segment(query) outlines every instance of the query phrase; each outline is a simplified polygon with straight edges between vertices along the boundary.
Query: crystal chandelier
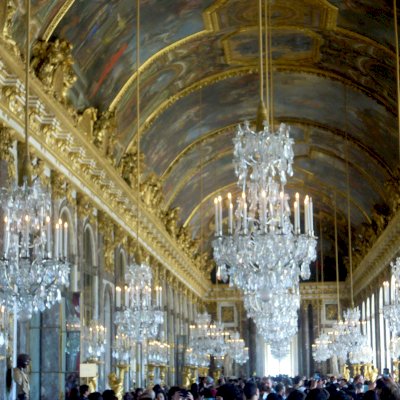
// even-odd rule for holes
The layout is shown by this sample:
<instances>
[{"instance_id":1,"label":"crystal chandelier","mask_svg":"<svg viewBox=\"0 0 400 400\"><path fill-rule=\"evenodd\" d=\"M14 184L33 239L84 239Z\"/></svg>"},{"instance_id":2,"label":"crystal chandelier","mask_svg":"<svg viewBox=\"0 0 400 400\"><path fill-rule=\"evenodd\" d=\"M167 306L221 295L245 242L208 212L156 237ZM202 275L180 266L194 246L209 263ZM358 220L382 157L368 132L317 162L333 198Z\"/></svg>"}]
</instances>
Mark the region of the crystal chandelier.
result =
<instances>
[{"instance_id":1,"label":"crystal chandelier","mask_svg":"<svg viewBox=\"0 0 400 400\"><path fill-rule=\"evenodd\" d=\"M119 364L127 364L131 356L132 349L132 345L131 340L127 334L119 331L117 326L117 333L113 344L112 353L112 357L117 360Z\"/></svg>"},{"instance_id":2,"label":"crystal chandelier","mask_svg":"<svg viewBox=\"0 0 400 400\"><path fill-rule=\"evenodd\" d=\"M140 343L147 339L151 339L156 337L158 333L159 325L163 323L164 319L164 315L161 309L161 287L156 288L155 305L152 298L152 272L150 267L144 263L133 263L129 265L126 275L126 281L129 292L128 301L125 309L116 313L114 322L120 327L122 333L126 334L136 342Z\"/></svg>"},{"instance_id":3,"label":"crystal chandelier","mask_svg":"<svg viewBox=\"0 0 400 400\"><path fill-rule=\"evenodd\" d=\"M300 197L297 193L293 206L294 216L294 226L291 221L291 209L289 205L289 196L285 189L287 178L293 175L294 142L289 133L289 128L283 123L275 130L273 123L272 107L268 107L268 116L263 102L262 13L262 2L259 0L260 90L260 104L256 129L252 128L248 122L238 126L234 140L234 164L237 183L241 194L234 205L231 193L227 197L226 204L220 195L214 199L215 211L215 238L212 243L217 269L217 276L221 278L230 278L230 283L243 291L247 314L253 318L260 333L264 334L266 325L271 327L284 326L290 314L290 331L278 329L280 335L290 339L289 335L297 332L297 309L291 310L285 315L269 311L275 307L272 303L278 303L279 308L283 308L280 302L286 302L286 296L291 297L291 292L297 292L300 278L307 279L311 276L309 264L316 259L316 241L313 224L313 201L307 195L304 200L304 226L300 220ZM266 74L267 93L267 105L272 103L271 93L268 89L272 82L271 74ZM271 64L271 55L268 51L268 40L266 40L266 66ZM222 226L225 207L228 221L226 232ZM266 334L268 342L274 339L274 335ZM290 305L295 308L298 302L294 301Z\"/></svg>"},{"instance_id":4,"label":"crystal chandelier","mask_svg":"<svg viewBox=\"0 0 400 400\"><path fill-rule=\"evenodd\" d=\"M315 342L312 346L312 353L313 359L317 362L322 362L326 361L331 358L333 354L332 349L332 343L330 335L326 333L323 333L319 335L319 336L315 341Z\"/></svg>"},{"instance_id":5,"label":"crystal chandelier","mask_svg":"<svg viewBox=\"0 0 400 400\"><path fill-rule=\"evenodd\" d=\"M396 336L400 334L400 311L399 296L400 274L400 257L398 257L395 262L390 263L391 267L391 271L394 278L395 283L394 288L394 301L390 304L386 304L383 308L383 314L384 318L388 321L390 331Z\"/></svg>"},{"instance_id":6,"label":"crystal chandelier","mask_svg":"<svg viewBox=\"0 0 400 400\"><path fill-rule=\"evenodd\" d=\"M151 340L148 342L147 353L147 357L148 363L157 366L164 366L168 364L169 360L169 356L170 348L169 344L162 340Z\"/></svg>"},{"instance_id":7,"label":"crystal chandelier","mask_svg":"<svg viewBox=\"0 0 400 400\"><path fill-rule=\"evenodd\" d=\"M225 340L226 335L223 324L219 322L209 325L208 332L207 331L208 338L209 354L215 358L223 358L227 351L227 346Z\"/></svg>"},{"instance_id":8,"label":"crystal chandelier","mask_svg":"<svg viewBox=\"0 0 400 400\"><path fill-rule=\"evenodd\" d=\"M282 341L277 341L270 345L271 347L271 356L277 360L281 360L285 358L289 355L290 351L290 344L286 341L288 340L284 340Z\"/></svg>"},{"instance_id":9,"label":"crystal chandelier","mask_svg":"<svg viewBox=\"0 0 400 400\"><path fill-rule=\"evenodd\" d=\"M230 338L226 339L227 352L232 358L236 364L242 365L247 362L249 357L248 353L248 349L245 345L244 339L240 338L239 332L235 332L230 334Z\"/></svg>"},{"instance_id":10,"label":"crystal chandelier","mask_svg":"<svg viewBox=\"0 0 400 400\"><path fill-rule=\"evenodd\" d=\"M102 355L105 351L106 339L106 335L107 329L95 319L90 321L89 326L85 328L85 332L84 339L87 344L87 354L89 360L98 360Z\"/></svg>"},{"instance_id":11,"label":"crystal chandelier","mask_svg":"<svg viewBox=\"0 0 400 400\"><path fill-rule=\"evenodd\" d=\"M400 356L400 337L398 337L396 336L391 339L389 347L391 356L391 358L395 360L399 358Z\"/></svg>"},{"instance_id":12,"label":"crystal chandelier","mask_svg":"<svg viewBox=\"0 0 400 400\"><path fill-rule=\"evenodd\" d=\"M25 153L18 184L0 188L0 216L3 222L3 245L0 263L0 301L11 309L15 310L18 319L23 320L31 319L33 313L49 308L61 300L61 287L68 285L69 277L69 265L66 260L67 235L64 244L60 241L62 226L56 225L55 240L55 248L53 248L52 234L53 226L51 207L51 193L41 185L38 178L31 182L29 148L29 86L30 36L30 0L28 0L27 11L26 65L25 100Z\"/></svg>"},{"instance_id":13,"label":"crystal chandelier","mask_svg":"<svg viewBox=\"0 0 400 400\"><path fill-rule=\"evenodd\" d=\"M368 363L372 362L373 356L373 352L371 348L368 343L368 338L360 333L356 337L354 341L350 352L349 353L349 360L351 364L357 364Z\"/></svg>"}]
</instances>

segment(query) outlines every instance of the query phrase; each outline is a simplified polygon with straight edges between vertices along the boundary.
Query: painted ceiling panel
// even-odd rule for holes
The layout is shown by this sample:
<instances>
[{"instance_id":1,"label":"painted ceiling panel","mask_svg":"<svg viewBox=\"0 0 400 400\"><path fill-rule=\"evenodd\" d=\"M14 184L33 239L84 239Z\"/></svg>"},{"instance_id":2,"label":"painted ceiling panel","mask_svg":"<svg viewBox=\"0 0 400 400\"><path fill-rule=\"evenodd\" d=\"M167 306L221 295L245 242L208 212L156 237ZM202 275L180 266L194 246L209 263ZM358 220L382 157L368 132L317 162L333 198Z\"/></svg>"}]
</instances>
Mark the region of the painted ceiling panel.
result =
<instances>
[{"instance_id":1,"label":"painted ceiling panel","mask_svg":"<svg viewBox=\"0 0 400 400\"><path fill-rule=\"evenodd\" d=\"M134 37L136 29L136 11L132 0L106 0L98 1L76 0L55 31L55 36L65 38L74 44L73 55L77 61L76 68L79 79L74 87L75 93L85 93L85 98L81 100L79 106L90 104L98 105L105 110L130 76L135 70L136 50ZM202 12L212 0L193 0L189 2L185 0L177 0L172 2L167 0L150 0L143 3L141 11L141 62L144 62L163 48L177 41L204 29Z\"/></svg>"}]
</instances>

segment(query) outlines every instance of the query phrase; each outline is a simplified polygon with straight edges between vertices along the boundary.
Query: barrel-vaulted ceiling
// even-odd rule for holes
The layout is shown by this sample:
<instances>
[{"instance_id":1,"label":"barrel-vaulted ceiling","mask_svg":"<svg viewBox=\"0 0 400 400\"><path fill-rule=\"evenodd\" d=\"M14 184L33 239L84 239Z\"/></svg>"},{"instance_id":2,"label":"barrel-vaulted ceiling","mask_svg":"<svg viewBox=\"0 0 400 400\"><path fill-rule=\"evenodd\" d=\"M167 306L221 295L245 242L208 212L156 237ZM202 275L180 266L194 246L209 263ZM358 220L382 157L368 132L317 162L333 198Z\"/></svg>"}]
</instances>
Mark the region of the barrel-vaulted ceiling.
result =
<instances>
[{"instance_id":1,"label":"barrel-vaulted ceiling","mask_svg":"<svg viewBox=\"0 0 400 400\"><path fill-rule=\"evenodd\" d=\"M384 183L395 178L399 158L398 143L393 13L391 0L273 0L271 4L274 107L275 121L289 123L295 142L294 177L289 180L288 189L292 197L295 191L312 194L317 228L322 220L326 261L333 268L333 199L336 192L340 226L340 241L343 256L347 253L346 222L346 153L348 157L350 179L351 221L354 233L374 221L377 209L390 203L390 195ZM162 179L166 207L181 207L181 223L190 226L196 237L202 232L205 247L210 245L213 229L212 199L216 193L238 192L232 162L232 139L238 123L255 118L258 101L259 78L258 73L257 10L258 0L142 0L141 5L140 53L141 63L140 86L141 144L147 167ZM71 102L80 110L93 105L102 111L110 109L116 112L119 133L115 153L118 159L130 148L136 136L136 57L135 38L136 17L135 0L33 0L34 38L49 40L52 36L66 39L73 44L74 67L78 78L70 93ZM23 34L17 13L15 17L15 35L22 46Z\"/></svg>"}]
</instances>

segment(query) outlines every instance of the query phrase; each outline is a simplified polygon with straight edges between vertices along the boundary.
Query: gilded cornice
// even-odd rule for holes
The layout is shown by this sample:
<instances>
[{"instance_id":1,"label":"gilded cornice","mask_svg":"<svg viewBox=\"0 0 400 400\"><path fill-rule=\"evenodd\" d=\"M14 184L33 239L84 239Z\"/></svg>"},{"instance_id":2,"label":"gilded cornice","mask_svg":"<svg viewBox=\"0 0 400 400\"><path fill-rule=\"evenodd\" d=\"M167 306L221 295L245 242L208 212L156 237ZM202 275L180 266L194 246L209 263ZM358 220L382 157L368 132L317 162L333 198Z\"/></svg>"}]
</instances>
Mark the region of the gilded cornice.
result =
<instances>
[{"instance_id":1,"label":"gilded cornice","mask_svg":"<svg viewBox=\"0 0 400 400\"><path fill-rule=\"evenodd\" d=\"M300 296L302 301L308 302L318 300L329 300L336 301L337 297L337 293L336 282L300 282ZM213 302L226 301L239 302L243 301L243 297L241 291L237 289L229 287L228 285L218 285L214 284L211 291L210 291L205 299L206 302ZM347 299L347 284L344 282L340 282L339 287L341 300Z\"/></svg>"},{"instance_id":2,"label":"gilded cornice","mask_svg":"<svg viewBox=\"0 0 400 400\"><path fill-rule=\"evenodd\" d=\"M36 99L35 117L37 121L31 128L31 143L40 157L61 173L81 192L89 197L94 206L107 213L127 234L136 237L137 200L135 195L108 160L101 156L98 150L76 126L75 122L65 108L46 93L40 81L32 76L31 83L31 98ZM177 277L199 296L204 296L208 289L207 285L208 277L194 267L191 260L178 246L158 219L141 205L140 234L139 243ZM24 73L22 63L11 54L0 43L0 91L3 95L0 99L0 119L14 129L18 138L23 139L23 100L24 87L22 83Z\"/></svg>"},{"instance_id":3,"label":"gilded cornice","mask_svg":"<svg viewBox=\"0 0 400 400\"><path fill-rule=\"evenodd\" d=\"M376 288L381 276L386 276L389 264L398 256L400 245L400 212L399 210L390 221L386 228L376 241L363 259L354 271L353 275L354 289L354 296L358 297L362 290L370 285Z\"/></svg>"},{"instance_id":4,"label":"gilded cornice","mask_svg":"<svg viewBox=\"0 0 400 400\"><path fill-rule=\"evenodd\" d=\"M337 289L336 282L300 282L300 296L302 301L309 301L317 299L337 301ZM341 301L348 298L348 294L347 285L345 282L340 282L339 287L340 299Z\"/></svg>"}]
</instances>

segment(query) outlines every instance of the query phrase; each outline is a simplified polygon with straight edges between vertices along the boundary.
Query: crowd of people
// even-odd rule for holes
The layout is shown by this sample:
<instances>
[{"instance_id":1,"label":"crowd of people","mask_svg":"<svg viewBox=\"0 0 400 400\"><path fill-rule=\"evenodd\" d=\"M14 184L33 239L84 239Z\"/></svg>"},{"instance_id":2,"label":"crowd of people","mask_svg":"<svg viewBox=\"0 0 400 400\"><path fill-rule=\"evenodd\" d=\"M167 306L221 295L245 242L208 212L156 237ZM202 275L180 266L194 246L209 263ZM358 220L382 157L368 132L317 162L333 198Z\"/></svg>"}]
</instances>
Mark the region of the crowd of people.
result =
<instances>
[{"instance_id":1,"label":"crowd of people","mask_svg":"<svg viewBox=\"0 0 400 400\"><path fill-rule=\"evenodd\" d=\"M258 378L254 377L247 380L241 379L230 379L220 378L217 383L210 377L201 377L197 383L193 383L189 390L176 386L169 388L157 384L151 389L145 389L137 388L134 392L129 392L124 395L124 400L329 400L400 400L400 386L389 376L379 376L375 382L366 381L362 375L356 375L350 382L343 378L338 378L334 376L324 377L317 374L311 379L298 376L292 379L286 376ZM102 393L96 392L90 394L88 385L82 385L75 392L70 394L69 400L118 400L113 390L107 390Z\"/></svg>"}]
</instances>

